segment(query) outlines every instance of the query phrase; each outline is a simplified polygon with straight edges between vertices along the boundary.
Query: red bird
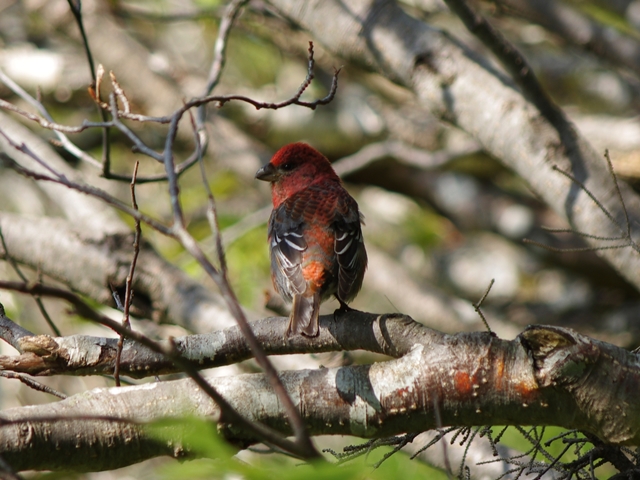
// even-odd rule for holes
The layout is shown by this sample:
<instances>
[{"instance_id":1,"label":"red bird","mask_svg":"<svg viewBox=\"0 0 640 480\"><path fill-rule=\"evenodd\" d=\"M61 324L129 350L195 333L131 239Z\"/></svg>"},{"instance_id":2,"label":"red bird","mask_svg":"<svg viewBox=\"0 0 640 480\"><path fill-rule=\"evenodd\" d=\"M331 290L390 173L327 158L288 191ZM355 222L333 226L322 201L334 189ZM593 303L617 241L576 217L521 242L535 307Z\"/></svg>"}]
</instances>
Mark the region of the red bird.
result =
<instances>
[{"instance_id":1,"label":"red bird","mask_svg":"<svg viewBox=\"0 0 640 480\"><path fill-rule=\"evenodd\" d=\"M348 193L326 157L310 146L302 143L294 143L282 147L273 157L269 163L257 171L255 178L271 182L273 209L268 226L272 279L275 288L284 299L293 303L286 335L301 334L311 337L318 335L319 304L334 295L340 303L341 309L348 309L346 302L352 301L361 288L367 261L361 228L362 218L357 203Z\"/></svg>"}]
</instances>

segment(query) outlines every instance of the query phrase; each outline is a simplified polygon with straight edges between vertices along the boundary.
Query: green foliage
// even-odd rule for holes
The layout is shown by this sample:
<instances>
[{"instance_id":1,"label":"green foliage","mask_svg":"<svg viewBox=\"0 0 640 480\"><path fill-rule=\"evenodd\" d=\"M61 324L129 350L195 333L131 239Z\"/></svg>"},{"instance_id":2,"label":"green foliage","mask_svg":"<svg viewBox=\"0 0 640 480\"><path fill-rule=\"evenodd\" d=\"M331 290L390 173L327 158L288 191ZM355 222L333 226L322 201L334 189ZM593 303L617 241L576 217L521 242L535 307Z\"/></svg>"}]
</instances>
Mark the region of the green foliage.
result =
<instances>
[{"instance_id":1,"label":"green foliage","mask_svg":"<svg viewBox=\"0 0 640 480\"><path fill-rule=\"evenodd\" d=\"M260 297L260 293L269 288L271 284L269 278L270 267L268 250L266 238L266 225L252 230L244 235L228 247L226 252L229 269L229 277L233 287L239 299L242 304L250 304Z\"/></svg>"},{"instance_id":2,"label":"green foliage","mask_svg":"<svg viewBox=\"0 0 640 480\"><path fill-rule=\"evenodd\" d=\"M407 480L414 479L445 480L449 478L446 473L434 467L432 467L418 460L413 460L406 454L402 452L398 452L387 459L378 468L370 471L367 477L376 480L399 479ZM380 453L386 453L392 450L389 446L380 450Z\"/></svg>"},{"instance_id":3,"label":"green foliage","mask_svg":"<svg viewBox=\"0 0 640 480\"><path fill-rule=\"evenodd\" d=\"M447 236L450 224L448 220L427 208L412 211L408 214L403 223L403 228L406 233L405 238L414 243L427 250L440 244Z\"/></svg>"},{"instance_id":4,"label":"green foliage","mask_svg":"<svg viewBox=\"0 0 640 480\"><path fill-rule=\"evenodd\" d=\"M602 7L596 4L586 2L578 4L578 7L595 20L603 24L613 28L624 34L640 40L640 33L623 16L617 14L610 9Z\"/></svg>"},{"instance_id":5,"label":"green foliage","mask_svg":"<svg viewBox=\"0 0 640 480\"><path fill-rule=\"evenodd\" d=\"M253 35L239 34L232 34L231 39L228 45L228 58L233 59L229 63L229 67L226 74L239 79L253 87L259 87L266 84L274 83L279 72L282 67L282 59L280 51L273 45L266 42Z\"/></svg>"},{"instance_id":6,"label":"green foliage","mask_svg":"<svg viewBox=\"0 0 640 480\"><path fill-rule=\"evenodd\" d=\"M147 433L151 436L163 442L172 443L179 443L189 452L196 457L200 457L213 458L222 460L230 458L237 452L233 448L218 435L216 424L212 421L194 417L183 417L181 418L168 418L157 421L147 425ZM175 440L180 438L179 442Z\"/></svg>"},{"instance_id":7,"label":"green foliage","mask_svg":"<svg viewBox=\"0 0 640 480\"><path fill-rule=\"evenodd\" d=\"M173 462L160 465L152 477L164 479L184 478L199 479L222 479L234 476L248 480L270 480L276 478L280 480L333 480L362 479L385 480L391 478L440 480L448 478L444 473L415 460L410 460L406 454L398 453L385 460L378 468L373 468L392 448L380 448L368 455L338 465L330 461L310 464L281 455L254 455L251 459L251 464L235 457L236 450L219 436L214 423L199 418L182 418L157 421L148 427L148 432L160 441L176 444L176 437L181 439L179 443L192 455L197 458L181 464Z\"/></svg>"}]
</instances>

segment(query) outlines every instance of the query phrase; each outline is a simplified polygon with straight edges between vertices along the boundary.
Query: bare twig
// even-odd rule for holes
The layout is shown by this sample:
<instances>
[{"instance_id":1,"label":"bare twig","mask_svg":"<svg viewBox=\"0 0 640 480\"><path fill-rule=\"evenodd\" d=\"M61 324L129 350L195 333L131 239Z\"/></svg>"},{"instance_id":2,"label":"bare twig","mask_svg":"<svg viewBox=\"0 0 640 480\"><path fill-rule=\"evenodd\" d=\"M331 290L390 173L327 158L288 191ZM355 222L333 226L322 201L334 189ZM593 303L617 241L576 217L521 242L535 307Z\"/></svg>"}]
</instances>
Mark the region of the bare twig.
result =
<instances>
[{"instance_id":1,"label":"bare twig","mask_svg":"<svg viewBox=\"0 0 640 480\"><path fill-rule=\"evenodd\" d=\"M139 253L140 247L141 228L140 221L135 219L135 233L133 245L134 250L129 272L125 282L125 299L123 307L123 327L131 329L130 318L130 308L133 295L132 286L135 269ZM124 340L124 336L121 334L118 341L115 366L114 371L114 375L116 386L120 386L120 364ZM135 163L130 189L131 193L132 207L138 211L138 205L136 200L135 187L136 179L139 165L139 161Z\"/></svg>"},{"instance_id":2,"label":"bare twig","mask_svg":"<svg viewBox=\"0 0 640 480\"><path fill-rule=\"evenodd\" d=\"M309 42L309 51L307 76L295 94L286 100L279 102L261 102L242 95L211 95L192 99L170 115L162 117L152 117L131 113L126 107L123 111L119 109L115 98L126 98L121 87L116 82L109 106L100 100L99 92L95 91L94 96L103 113L103 122L97 122L83 121L80 126L68 126L55 123L50 119L27 112L0 98L0 107L18 114L37 123L44 128L63 133L78 133L90 128L103 128L106 132L110 127L115 127L125 134L133 144L135 151L142 153L159 162L163 162L166 152L160 153L155 152L140 140L120 119L124 119L141 122L150 122L170 125L167 137L175 137L177 133L177 124L186 112L195 107L200 107L216 101L220 107L229 101L240 101L251 104L257 109L279 109L291 105L298 105L313 109L320 105L325 105L332 101L336 94L339 69L335 71L329 93L323 98L313 101L302 101L301 97L308 87L314 77L313 69L315 64L314 58L313 43ZM174 166L176 175L180 175L196 163L199 157L198 148L205 149L207 140L203 129L199 127L201 147L196 147L195 151L183 162ZM103 163L103 176L109 179L130 182L132 177L110 173L110 163L106 154ZM166 175L156 175L137 179L138 184L168 180ZM63 145L68 147L73 154L77 156L77 148L70 147L66 142L62 140ZM111 111L112 119L108 122L105 110Z\"/></svg>"},{"instance_id":3,"label":"bare twig","mask_svg":"<svg viewBox=\"0 0 640 480\"><path fill-rule=\"evenodd\" d=\"M57 125L43 104L30 95L10 78L0 69L0 80L10 89L28 103L37 109L46 120L52 125ZM101 168L101 163L95 159L90 155L79 148L60 130L52 128L62 147L77 158L97 168ZM12 104L9 109L15 108ZM36 118L34 121L38 121Z\"/></svg>"},{"instance_id":4,"label":"bare twig","mask_svg":"<svg viewBox=\"0 0 640 480\"><path fill-rule=\"evenodd\" d=\"M26 375L12 372L4 371L0 371L0 377L12 379L16 379L33 389L39 391L53 395L59 398L63 399L67 398L67 395L53 388L36 381Z\"/></svg>"},{"instance_id":5,"label":"bare twig","mask_svg":"<svg viewBox=\"0 0 640 480\"><path fill-rule=\"evenodd\" d=\"M227 6L220 22L218 33L214 48L214 58L209 73L207 84L204 90L203 96L210 95L219 82L226 60L226 51L229 35L232 27L239 14L241 9L249 0L232 0ZM198 128L201 129L206 117L206 109L204 105L198 108L197 120ZM201 141L204 145L207 142Z\"/></svg>"},{"instance_id":6,"label":"bare twig","mask_svg":"<svg viewBox=\"0 0 640 480\"><path fill-rule=\"evenodd\" d=\"M473 304L475 310L481 318L486 328L489 333L493 333L481 309L481 307L490 292L492 287L495 282L495 279L491 279L490 283L484 293L480 299L477 303Z\"/></svg>"},{"instance_id":7,"label":"bare twig","mask_svg":"<svg viewBox=\"0 0 640 480\"><path fill-rule=\"evenodd\" d=\"M302 101L301 97L311 83L314 77L313 69L315 64L314 57L313 42L309 42L308 72L307 76L295 94L290 98L281 102L274 103L270 102L261 102L242 95L210 96L192 100L186 105L198 106L205 103L216 102L221 106L230 101L236 100L251 104L258 110L263 109L270 109L274 110L283 108L290 105L297 105L306 107L314 110L317 106L329 104L334 98L337 91L338 82L338 78L341 68L335 69L330 90L326 96L320 99L313 101Z\"/></svg>"},{"instance_id":8,"label":"bare twig","mask_svg":"<svg viewBox=\"0 0 640 480\"><path fill-rule=\"evenodd\" d=\"M214 238L216 255L218 259L219 268L221 273L228 283L227 275L228 271L227 268L225 252L219 225L217 209L215 200L206 177L206 173L202 157L201 155L199 163L203 186L204 186L208 199L207 217L211 232Z\"/></svg>"},{"instance_id":9,"label":"bare twig","mask_svg":"<svg viewBox=\"0 0 640 480\"><path fill-rule=\"evenodd\" d=\"M616 226L621 233L619 236L611 237L605 237L578 231L571 229L557 229L542 227L547 231L553 233L572 233L592 240L607 241L618 241L623 240L625 243L614 245L603 245L592 247L570 248L557 248L529 239L523 239L524 243L534 245L552 251L559 253L593 251L616 249L630 247L640 254L640 247L631 235L631 225L625 203L609 156L609 152L605 151L605 157L610 175L613 179L617 195L624 214L624 225L621 224L613 215L582 182L569 172L566 171L555 165L552 168L567 178L580 187L595 204L598 208L605 215L612 225Z\"/></svg>"},{"instance_id":10,"label":"bare twig","mask_svg":"<svg viewBox=\"0 0 640 480\"><path fill-rule=\"evenodd\" d=\"M0 134L16 149L28 155L39 163L46 166L47 169L52 172L52 176L33 171L18 164L6 154L0 151L0 156L7 164L11 168L18 173L26 177L41 181L46 181L60 184L100 199L106 203L136 219L138 219L164 235L173 236L170 229L160 222L147 215L133 209L123 202L117 199L101 189L91 186L78 183L70 180L64 175L57 172L41 160L29 147L24 144L18 144L8 137L4 131L0 129Z\"/></svg>"},{"instance_id":11,"label":"bare twig","mask_svg":"<svg viewBox=\"0 0 640 480\"><path fill-rule=\"evenodd\" d=\"M0 239L4 252L5 259L8 261L14 270L22 280L23 282L28 283L29 281L11 255L9 251L1 227L0 230ZM51 318L46 309L39 295L33 295L34 300L45 320L57 337L61 335L60 331Z\"/></svg>"},{"instance_id":12,"label":"bare twig","mask_svg":"<svg viewBox=\"0 0 640 480\"><path fill-rule=\"evenodd\" d=\"M92 80L92 84L96 85L96 69L93 57L84 26L82 15L82 5L81 0L68 0L69 7L75 20L81 35L83 45L86 55ZM109 171L110 167L110 129L106 126L102 128L103 174ZM98 108L99 113L103 122L107 121L107 113L102 109Z\"/></svg>"}]
</instances>

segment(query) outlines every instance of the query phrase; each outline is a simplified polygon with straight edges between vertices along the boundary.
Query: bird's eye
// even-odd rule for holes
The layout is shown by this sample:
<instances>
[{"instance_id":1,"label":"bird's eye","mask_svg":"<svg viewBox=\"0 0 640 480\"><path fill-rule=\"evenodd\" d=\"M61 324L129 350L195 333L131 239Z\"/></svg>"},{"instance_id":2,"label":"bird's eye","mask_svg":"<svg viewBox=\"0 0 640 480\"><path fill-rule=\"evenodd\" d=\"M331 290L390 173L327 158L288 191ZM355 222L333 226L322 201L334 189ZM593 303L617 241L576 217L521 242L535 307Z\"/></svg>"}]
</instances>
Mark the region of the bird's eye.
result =
<instances>
[{"instance_id":1,"label":"bird's eye","mask_svg":"<svg viewBox=\"0 0 640 480\"><path fill-rule=\"evenodd\" d=\"M294 169L296 164L289 162L284 164L280 167L283 171L290 171Z\"/></svg>"}]
</instances>

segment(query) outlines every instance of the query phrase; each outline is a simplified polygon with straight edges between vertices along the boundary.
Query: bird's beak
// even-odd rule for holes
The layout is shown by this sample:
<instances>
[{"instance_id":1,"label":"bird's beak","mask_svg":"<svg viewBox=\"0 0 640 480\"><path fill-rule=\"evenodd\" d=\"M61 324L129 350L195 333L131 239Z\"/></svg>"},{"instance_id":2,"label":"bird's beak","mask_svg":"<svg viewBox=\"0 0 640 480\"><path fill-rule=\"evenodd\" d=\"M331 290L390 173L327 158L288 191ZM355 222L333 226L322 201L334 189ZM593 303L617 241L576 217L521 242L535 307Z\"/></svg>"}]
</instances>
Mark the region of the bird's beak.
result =
<instances>
[{"instance_id":1,"label":"bird's beak","mask_svg":"<svg viewBox=\"0 0 640 480\"><path fill-rule=\"evenodd\" d=\"M275 167L270 162L259 169L256 173L255 178L260 180L267 181L271 182L276 180L278 176L278 172L277 172Z\"/></svg>"}]
</instances>

